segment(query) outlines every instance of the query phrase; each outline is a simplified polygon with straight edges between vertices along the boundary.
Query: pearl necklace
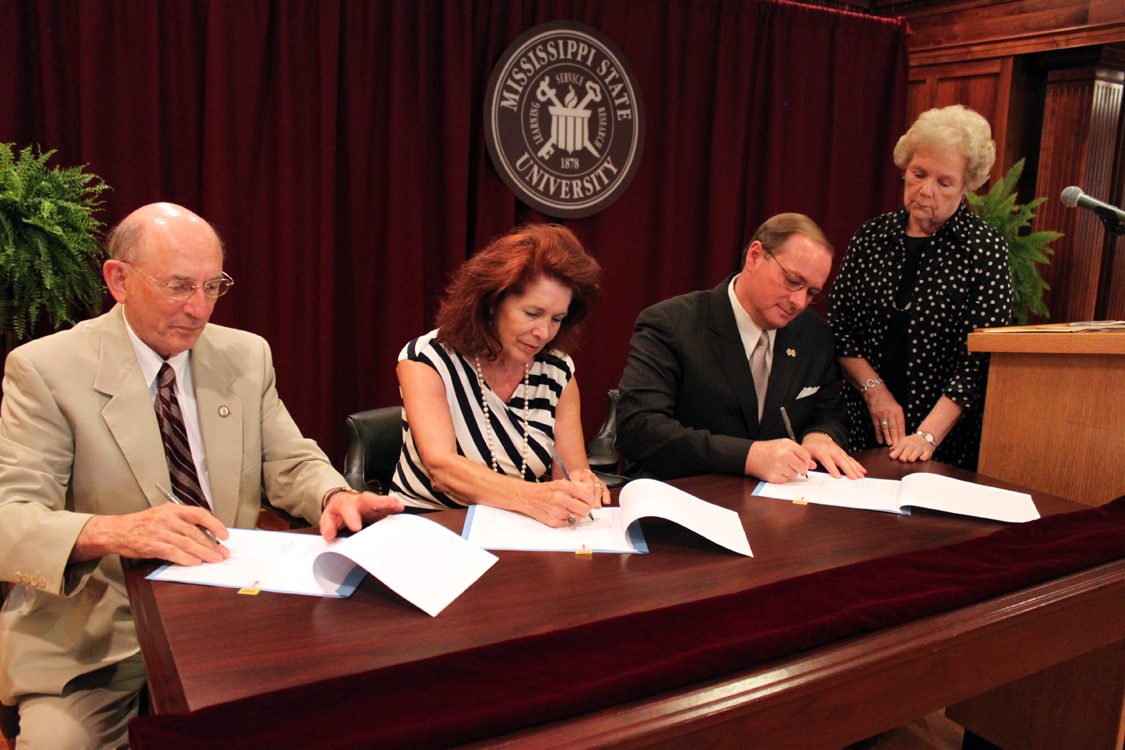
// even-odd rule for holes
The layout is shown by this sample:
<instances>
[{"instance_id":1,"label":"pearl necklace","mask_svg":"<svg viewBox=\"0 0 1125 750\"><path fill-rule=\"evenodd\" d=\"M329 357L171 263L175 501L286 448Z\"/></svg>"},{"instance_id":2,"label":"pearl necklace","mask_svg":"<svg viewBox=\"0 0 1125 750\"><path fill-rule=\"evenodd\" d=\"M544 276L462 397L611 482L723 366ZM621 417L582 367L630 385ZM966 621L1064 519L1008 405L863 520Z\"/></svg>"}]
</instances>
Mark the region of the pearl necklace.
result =
<instances>
[{"instance_id":1,"label":"pearl necklace","mask_svg":"<svg viewBox=\"0 0 1125 750\"><path fill-rule=\"evenodd\" d=\"M491 427L490 412L486 396L486 388L480 363L478 357L474 357L477 380L481 395L481 405L486 427L487 442L491 458L491 467L494 472L501 473L498 467L498 462L494 448L493 432ZM520 471L521 480L526 475L529 440L529 382L530 364L524 366L523 385L523 426L522 459Z\"/></svg>"}]
</instances>

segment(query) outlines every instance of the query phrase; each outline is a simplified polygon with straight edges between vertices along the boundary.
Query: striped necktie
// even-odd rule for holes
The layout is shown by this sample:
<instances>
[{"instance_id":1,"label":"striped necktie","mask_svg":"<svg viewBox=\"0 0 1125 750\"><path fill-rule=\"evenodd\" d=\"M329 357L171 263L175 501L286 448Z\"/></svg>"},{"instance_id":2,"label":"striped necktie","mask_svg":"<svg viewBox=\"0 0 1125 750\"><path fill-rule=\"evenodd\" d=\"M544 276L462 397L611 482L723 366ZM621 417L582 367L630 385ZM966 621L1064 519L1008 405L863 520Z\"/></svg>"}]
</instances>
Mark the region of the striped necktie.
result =
<instances>
[{"instance_id":1,"label":"striped necktie","mask_svg":"<svg viewBox=\"0 0 1125 750\"><path fill-rule=\"evenodd\" d=\"M194 505L211 510L199 482L180 408L175 393L175 374L170 365L164 362L157 376L157 396L155 402L155 409L162 436L173 493L187 505Z\"/></svg>"}]
</instances>

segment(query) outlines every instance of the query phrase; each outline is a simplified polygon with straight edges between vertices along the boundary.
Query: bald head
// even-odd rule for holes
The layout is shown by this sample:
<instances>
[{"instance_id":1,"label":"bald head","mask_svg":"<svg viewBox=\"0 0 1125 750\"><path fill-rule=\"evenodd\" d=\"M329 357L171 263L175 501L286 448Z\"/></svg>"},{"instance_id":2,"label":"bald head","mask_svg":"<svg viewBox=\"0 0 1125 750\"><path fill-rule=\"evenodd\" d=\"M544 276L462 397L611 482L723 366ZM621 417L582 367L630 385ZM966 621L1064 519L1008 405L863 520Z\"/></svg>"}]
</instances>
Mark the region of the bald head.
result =
<instances>
[{"instance_id":1,"label":"bald head","mask_svg":"<svg viewBox=\"0 0 1125 750\"><path fill-rule=\"evenodd\" d=\"M137 262L145 245L145 232L162 233L172 232L177 233L196 231L204 235L210 233L222 249L222 242L211 225L192 211L173 203L161 202L146 205L133 211L110 232L107 243L109 254L112 259L127 262Z\"/></svg>"},{"instance_id":2,"label":"bald head","mask_svg":"<svg viewBox=\"0 0 1125 750\"><path fill-rule=\"evenodd\" d=\"M207 298L201 285L222 278L223 249L217 234L205 220L183 207L169 203L155 203L137 209L123 220L111 233L108 241L110 257L103 266L103 274L112 296L123 306L125 316L134 332L151 348L162 356L169 357L191 348L202 332L214 308L216 298ZM197 288L185 299L176 299L169 292L168 284L187 285Z\"/></svg>"}]
</instances>

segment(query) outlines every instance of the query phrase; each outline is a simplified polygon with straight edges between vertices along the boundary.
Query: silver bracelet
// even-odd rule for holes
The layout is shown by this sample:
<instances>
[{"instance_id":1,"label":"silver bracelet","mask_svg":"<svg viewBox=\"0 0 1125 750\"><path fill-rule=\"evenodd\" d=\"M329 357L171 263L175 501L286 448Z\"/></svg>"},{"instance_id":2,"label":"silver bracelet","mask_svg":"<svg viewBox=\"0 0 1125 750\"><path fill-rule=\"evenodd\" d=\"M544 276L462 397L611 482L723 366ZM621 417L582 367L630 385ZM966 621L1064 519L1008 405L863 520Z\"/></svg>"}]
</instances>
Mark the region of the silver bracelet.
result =
<instances>
[{"instance_id":1,"label":"silver bracelet","mask_svg":"<svg viewBox=\"0 0 1125 750\"><path fill-rule=\"evenodd\" d=\"M872 378L874 379L869 379L860 386L861 393L869 389L877 386L883 384L883 381L879 378Z\"/></svg>"},{"instance_id":2,"label":"silver bracelet","mask_svg":"<svg viewBox=\"0 0 1125 750\"><path fill-rule=\"evenodd\" d=\"M936 449L937 445L934 437L932 434L919 429L915 434L920 436L924 438L932 447Z\"/></svg>"}]
</instances>

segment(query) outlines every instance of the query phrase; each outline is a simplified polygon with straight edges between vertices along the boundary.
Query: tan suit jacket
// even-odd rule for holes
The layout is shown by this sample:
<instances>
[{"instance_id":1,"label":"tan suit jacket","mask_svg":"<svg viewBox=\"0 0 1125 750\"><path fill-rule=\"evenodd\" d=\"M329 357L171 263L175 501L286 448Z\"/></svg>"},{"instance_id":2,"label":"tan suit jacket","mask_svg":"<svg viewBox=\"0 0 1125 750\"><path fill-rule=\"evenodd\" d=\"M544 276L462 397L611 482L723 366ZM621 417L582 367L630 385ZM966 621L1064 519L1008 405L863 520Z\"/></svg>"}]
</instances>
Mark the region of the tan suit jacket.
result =
<instances>
[{"instance_id":1,"label":"tan suit jacket","mask_svg":"<svg viewBox=\"0 0 1125 750\"><path fill-rule=\"evenodd\" d=\"M134 513L166 502L155 485L171 486L148 383L144 380L124 324L120 305L105 315L15 349L7 359L0 412L0 579L15 583L0 615L0 700L11 705L28 693L59 694L69 679L136 654L138 645L118 556L67 566L67 559L89 516ZM330 488L347 484L313 441L304 439L277 395L270 349L262 337L209 324L192 350L191 365L216 517L228 527L249 528L256 524L263 487L272 503L316 523L322 495Z\"/></svg>"}]
</instances>

